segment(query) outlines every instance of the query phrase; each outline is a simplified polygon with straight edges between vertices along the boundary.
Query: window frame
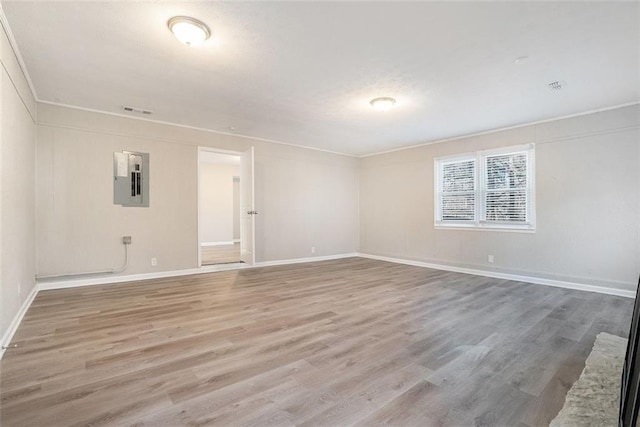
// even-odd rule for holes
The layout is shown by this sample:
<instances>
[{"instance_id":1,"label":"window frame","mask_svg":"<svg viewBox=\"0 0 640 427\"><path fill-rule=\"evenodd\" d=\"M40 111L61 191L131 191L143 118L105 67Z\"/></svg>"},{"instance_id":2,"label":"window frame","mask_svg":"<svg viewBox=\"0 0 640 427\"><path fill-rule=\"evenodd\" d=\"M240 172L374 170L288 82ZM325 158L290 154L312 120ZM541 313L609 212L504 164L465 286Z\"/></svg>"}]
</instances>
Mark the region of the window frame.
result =
<instances>
[{"instance_id":1,"label":"window frame","mask_svg":"<svg viewBox=\"0 0 640 427\"><path fill-rule=\"evenodd\" d=\"M478 151L455 155L434 158L434 229L453 229L507 231L516 232L535 233L536 227L535 188L535 144L529 144ZM527 184L525 188L526 200L526 222L502 222L486 220L486 196L488 192L486 180L486 161L488 157L515 154L522 153L526 154L527 168L526 174ZM442 166L448 163L468 161L474 160L475 175L474 180L474 191L475 205L474 220L453 220L443 221L441 216L442 186Z\"/></svg>"}]
</instances>

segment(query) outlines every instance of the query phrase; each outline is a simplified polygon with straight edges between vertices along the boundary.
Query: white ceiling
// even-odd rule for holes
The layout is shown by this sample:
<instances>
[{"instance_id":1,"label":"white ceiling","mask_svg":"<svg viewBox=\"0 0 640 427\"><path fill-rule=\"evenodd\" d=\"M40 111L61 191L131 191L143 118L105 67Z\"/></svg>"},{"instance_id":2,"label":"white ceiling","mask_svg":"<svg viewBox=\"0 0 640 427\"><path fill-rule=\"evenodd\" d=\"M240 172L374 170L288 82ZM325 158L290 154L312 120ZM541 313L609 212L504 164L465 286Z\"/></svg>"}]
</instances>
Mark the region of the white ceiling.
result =
<instances>
[{"instance_id":1,"label":"white ceiling","mask_svg":"<svg viewBox=\"0 0 640 427\"><path fill-rule=\"evenodd\" d=\"M2 1L2 5L40 100L120 113L123 105L153 110L152 119L223 131L263 138L357 155L375 152L633 102L640 100L640 17L639 3L601 2L481 2L471 3L449 2L340 2L168 2ZM165 23L174 15L191 15L209 24L215 38L202 47L189 48L173 38ZM380 96L395 96L398 107L384 114L369 107L370 99ZM558 93L548 90L547 83L563 79L568 86ZM517 65L512 61L522 55L530 58Z\"/></svg>"}]
</instances>

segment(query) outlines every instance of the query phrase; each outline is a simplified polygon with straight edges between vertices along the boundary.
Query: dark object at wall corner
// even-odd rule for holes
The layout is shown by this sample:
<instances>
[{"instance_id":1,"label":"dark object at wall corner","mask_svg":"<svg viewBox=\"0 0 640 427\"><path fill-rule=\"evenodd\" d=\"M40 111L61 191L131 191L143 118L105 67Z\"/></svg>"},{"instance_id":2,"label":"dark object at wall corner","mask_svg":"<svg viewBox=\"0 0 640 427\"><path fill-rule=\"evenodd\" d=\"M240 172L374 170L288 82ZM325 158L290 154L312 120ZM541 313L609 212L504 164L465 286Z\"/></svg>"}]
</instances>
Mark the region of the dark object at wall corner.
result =
<instances>
[{"instance_id":1,"label":"dark object at wall corner","mask_svg":"<svg viewBox=\"0 0 640 427\"><path fill-rule=\"evenodd\" d=\"M638 420L638 416L640 412L640 362L639 358L640 354L640 307L638 297L638 290L640 290L640 279L639 279L630 330L629 337L622 375L620 404L619 423L619 427L636 427Z\"/></svg>"}]
</instances>

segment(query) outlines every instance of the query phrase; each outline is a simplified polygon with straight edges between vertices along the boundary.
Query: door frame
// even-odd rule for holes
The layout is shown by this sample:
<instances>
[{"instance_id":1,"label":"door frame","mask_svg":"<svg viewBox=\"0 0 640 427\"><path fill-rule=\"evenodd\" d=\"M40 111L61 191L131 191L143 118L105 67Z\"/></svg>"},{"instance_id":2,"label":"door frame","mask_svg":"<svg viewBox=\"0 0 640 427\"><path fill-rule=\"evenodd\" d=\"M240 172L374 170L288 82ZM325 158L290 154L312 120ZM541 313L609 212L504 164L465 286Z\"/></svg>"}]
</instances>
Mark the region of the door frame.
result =
<instances>
[{"instance_id":1,"label":"door frame","mask_svg":"<svg viewBox=\"0 0 640 427\"><path fill-rule=\"evenodd\" d=\"M252 146L240 156L240 201L241 221L240 226L241 230L240 235L241 239L240 254L241 261L245 263L249 266L254 266L256 261L255 250L255 216L257 213L255 205L255 148ZM247 216L243 215L246 211ZM241 232L245 229L245 233ZM247 249L251 249L250 253Z\"/></svg>"},{"instance_id":2,"label":"door frame","mask_svg":"<svg viewBox=\"0 0 640 427\"><path fill-rule=\"evenodd\" d=\"M203 152L208 152L222 154L234 155L239 157L244 153L239 151L227 150L204 146L198 146L197 155L197 195L196 203L197 207L197 228L196 226L197 234L197 267L202 268L201 240L200 233L200 220L201 222L200 213L200 191L201 187L200 176L200 165ZM242 240L242 233L240 237Z\"/></svg>"}]
</instances>

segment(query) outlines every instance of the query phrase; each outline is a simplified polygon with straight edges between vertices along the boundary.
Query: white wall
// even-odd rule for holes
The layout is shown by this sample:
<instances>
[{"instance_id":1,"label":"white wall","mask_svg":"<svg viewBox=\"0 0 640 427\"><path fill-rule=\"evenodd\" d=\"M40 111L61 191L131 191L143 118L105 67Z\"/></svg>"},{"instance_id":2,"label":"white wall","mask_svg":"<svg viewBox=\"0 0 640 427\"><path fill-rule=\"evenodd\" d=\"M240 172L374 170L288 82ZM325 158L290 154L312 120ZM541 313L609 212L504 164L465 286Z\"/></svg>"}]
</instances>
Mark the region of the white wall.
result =
<instances>
[{"instance_id":1,"label":"white wall","mask_svg":"<svg viewBox=\"0 0 640 427\"><path fill-rule=\"evenodd\" d=\"M126 233L133 236L130 273L194 268L197 263L197 230L196 177L197 145L237 151L256 146L257 261L266 261L357 252L359 227L360 252L429 262L634 290L640 263L640 172L640 107L636 106L534 125L357 159L284 145L42 104L39 108L38 143L38 273L42 275L97 269L119 265L123 253L118 238ZM536 143L537 231L533 234L486 231L435 230L433 224L433 157L531 142ZM124 149L151 153L151 205L149 209L123 208L112 204L111 153ZM150 257L158 258L158 267L150 267ZM494 255L495 263L487 263L488 254ZM77 181L79 163L81 180Z\"/></svg>"},{"instance_id":2,"label":"white wall","mask_svg":"<svg viewBox=\"0 0 640 427\"><path fill-rule=\"evenodd\" d=\"M0 306L0 330L1 344L5 345L11 323L35 285L35 177L34 173L35 151L35 103L3 28L0 32L0 119Z\"/></svg>"},{"instance_id":3,"label":"white wall","mask_svg":"<svg viewBox=\"0 0 640 427\"><path fill-rule=\"evenodd\" d=\"M193 268L197 267L197 146L203 146L226 150L243 151L254 145L256 157L256 254L257 262L357 252L358 245L358 158L256 140L45 104L38 104L37 165L38 275L48 275L116 267L122 262L121 235L131 235L130 266L125 274ZM112 203L112 161L113 151L130 150L150 153L150 208L125 208ZM150 257L158 258L158 266L150 266ZM313 246L317 249L315 255L309 250Z\"/></svg>"},{"instance_id":4,"label":"white wall","mask_svg":"<svg viewBox=\"0 0 640 427\"><path fill-rule=\"evenodd\" d=\"M429 145L362 158L360 168L360 251L364 253L449 265L568 281L629 290L635 290L640 269L640 106L629 107ZM479 231L434 229L434 158L449 155L525 143L536 143L536 166L537 228L534 234L485 230ZM486 261L490 253L496 257L492 265Z\"/></svg>"},{"instance_id":5,"label":"white wall","mask_svg":"<svg viewBox=\"0 0 640 427\"><path fill-rule=\"evenodd\" d=\"M234 177L239 176L239 167L230 165L200 162L200 177L199 204L200 212L199 221L200 244L224 242L230 242L234 240L234 221L234 214L240 214L234 205Z\"/></svg>"}]
</instances>

